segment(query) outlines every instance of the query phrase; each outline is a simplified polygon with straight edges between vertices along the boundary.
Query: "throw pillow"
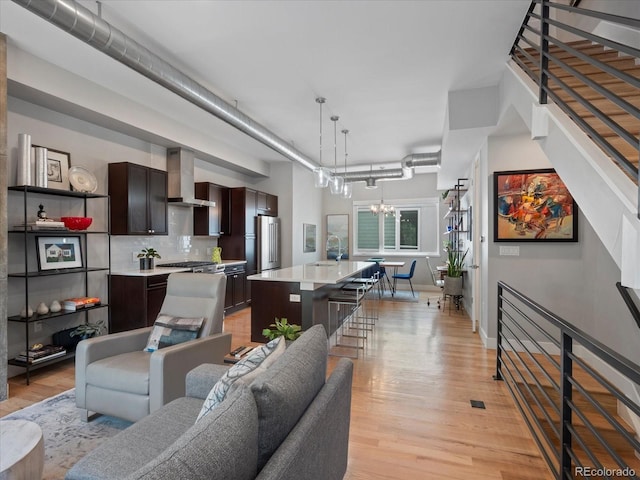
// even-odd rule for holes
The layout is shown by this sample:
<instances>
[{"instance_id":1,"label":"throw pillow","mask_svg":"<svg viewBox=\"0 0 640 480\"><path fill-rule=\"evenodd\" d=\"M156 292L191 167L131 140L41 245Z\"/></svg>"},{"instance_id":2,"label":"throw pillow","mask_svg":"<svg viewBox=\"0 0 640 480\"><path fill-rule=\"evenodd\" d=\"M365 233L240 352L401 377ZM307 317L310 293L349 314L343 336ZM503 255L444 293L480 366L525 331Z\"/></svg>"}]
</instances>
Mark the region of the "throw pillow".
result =
<instances>
[{"instance_id":1,"label":"throw pillow","mask_svg":"<svg viewBox=\"0 0 640 480\"><path fill-rule=\"evenodd\" d=\"M275 362L280 355L285 351L286 343L283 337L279 337L266 344L253 350L248 356L231 367L225 373L212 388L208 395L196 420L196 422L209 413L218 405L223 401L233 386L237 383L249 384L262 372Z\"/></svg>"},{"instance_id":2,"label":"throw pillow","mask_svg":"<svg viewBox=\"0 0 640 480\"><path fill-rule=\"evenodd\" d=\"M153 352L161 348L185 342L197 338L198 335L204 321L204 317L196 318L183 318L160 314L157 318L144 351Z\"/></svg>"}]
</instances>

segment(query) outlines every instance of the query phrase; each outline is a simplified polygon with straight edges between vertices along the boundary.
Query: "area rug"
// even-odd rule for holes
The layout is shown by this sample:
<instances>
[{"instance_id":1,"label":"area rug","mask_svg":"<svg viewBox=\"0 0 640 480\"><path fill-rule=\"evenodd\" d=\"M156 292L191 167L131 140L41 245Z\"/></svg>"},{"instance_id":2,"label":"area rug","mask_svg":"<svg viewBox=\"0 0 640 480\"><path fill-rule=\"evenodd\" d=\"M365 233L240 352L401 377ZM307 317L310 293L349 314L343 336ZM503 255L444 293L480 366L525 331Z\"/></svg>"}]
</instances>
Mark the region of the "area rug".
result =
<instances>
[{"instance_id":1,"label":"area rug","mask_svg":"<svg viewBox=\"0 0 640 480\"><path fill-rule=\"evenodd\" d=\"M1 420L26 420L35 422L42 428L44 438L45 458L43 480L62 480L67 472L77 461L104 441L131 425L131 422L103 415L97 417L86 423L81 420L79 411L75 404L75 388L67 391L1 418Z\"/></svg>"},{"instance_id":2,"label":"area rug","mask_svg":"<svg viewBox=\"0 0 640 480\"><path fill-rule=\"evenodd\" d=\"M411 291L397 290L393 296L392 296L390 291L386 290L382 296L382 300L388 301L411 302L415 303L419 302L420 296L420 292L415 291L415 296L412 296Z\"/></svg>"}]
</instances>

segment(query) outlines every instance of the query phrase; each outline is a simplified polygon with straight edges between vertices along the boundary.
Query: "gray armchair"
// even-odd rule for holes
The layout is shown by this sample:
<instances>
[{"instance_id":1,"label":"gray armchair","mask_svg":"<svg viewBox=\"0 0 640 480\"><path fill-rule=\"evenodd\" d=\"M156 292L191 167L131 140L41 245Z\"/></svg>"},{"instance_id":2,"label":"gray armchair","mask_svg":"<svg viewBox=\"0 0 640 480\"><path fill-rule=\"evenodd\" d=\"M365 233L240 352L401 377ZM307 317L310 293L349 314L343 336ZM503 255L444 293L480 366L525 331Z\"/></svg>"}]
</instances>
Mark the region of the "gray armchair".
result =
<instances>
[{"instance_id":1,"label":"gray armchair","mask_svg":"<svg viewBox=\"0 0 640 480\"><path fill-rule=\"evenodd\" d=\"M186 318L193 317L206 317L197 339L160 349L152 353L144 351L152 327L102 336L81 341L76 350L75 380L76 386L76 405L83 410L82 417L87 422L89 412L103 413L135 422L171 401L185 395L185 378L188 371L203 363L223 363L223 358L231 349L231 334L222 332L226 276L195 273L174 273L169 276L166 296L160 313Z\"/></svg>"}]
</instances>

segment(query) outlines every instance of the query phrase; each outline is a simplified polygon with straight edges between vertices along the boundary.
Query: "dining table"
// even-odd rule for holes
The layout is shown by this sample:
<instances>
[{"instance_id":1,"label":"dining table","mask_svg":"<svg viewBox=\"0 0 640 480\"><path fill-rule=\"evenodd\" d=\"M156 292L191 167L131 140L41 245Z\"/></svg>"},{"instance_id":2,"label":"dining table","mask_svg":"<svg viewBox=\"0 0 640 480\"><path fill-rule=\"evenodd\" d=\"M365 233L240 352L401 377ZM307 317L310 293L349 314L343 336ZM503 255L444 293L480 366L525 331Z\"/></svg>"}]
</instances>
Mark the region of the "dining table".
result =
<instances>
[{"instance_id":1,"label":"dining table","mask_svg":"<svg viewBox=\"0 0 640 480\"><path fill-rule=\"evenodd\" d=\"M392 277L394 278L393 284L389 281L391 286L391 290L392 298L395 294L396 290L396 280L395 276L398 272L398 269L405 266L406 262L402 261L383 261L378 263L382 267L389 268L393 268L393 273ZM389 280L388 277L387 275L387 280Z\"/></svg>"}]
</instances>

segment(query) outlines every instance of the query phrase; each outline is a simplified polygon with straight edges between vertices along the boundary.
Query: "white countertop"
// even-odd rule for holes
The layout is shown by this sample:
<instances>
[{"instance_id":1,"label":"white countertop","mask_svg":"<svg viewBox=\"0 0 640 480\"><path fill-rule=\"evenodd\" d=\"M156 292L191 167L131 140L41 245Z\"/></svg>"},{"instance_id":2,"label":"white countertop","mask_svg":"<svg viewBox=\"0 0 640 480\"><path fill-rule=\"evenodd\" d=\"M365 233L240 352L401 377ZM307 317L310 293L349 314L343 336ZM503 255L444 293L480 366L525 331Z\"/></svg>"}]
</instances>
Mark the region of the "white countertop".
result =
<instances>
[{"instance_id":1,"label":"white countertop","mask_svg":"<svg viewBox=\"0 0 640 480\"><path fill-rule=\"evenodd\" d=\"M175 268L155 267L154 269L148 270L140 270L139 268L135 268L122 270L115 270L111 271L111 275L136 276L146 277L150 276L168 274L180 272L187 272L191 270L187 268ZM223 260L221 265L229 266L242 264L246 264L246 260L229 259L231 260ZM169 259L167 263L171 262Z\"/></svg>"},{"instance_id":2,"label":"white countertop","mask_svg":"<svg viewBox=\"0 0 640 480\"><path fill-rule=\"evenodd\" d=\"M373 262L361 262L345 261L337 262L333 260L326 260L275 270L269 270L247 277L249 280L256 281L298 282L306 284L336 284L342 282L369 267L375 265Z\"/></svg>"}]
</instances>

